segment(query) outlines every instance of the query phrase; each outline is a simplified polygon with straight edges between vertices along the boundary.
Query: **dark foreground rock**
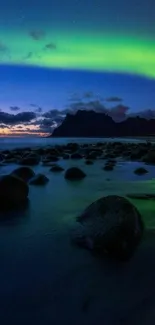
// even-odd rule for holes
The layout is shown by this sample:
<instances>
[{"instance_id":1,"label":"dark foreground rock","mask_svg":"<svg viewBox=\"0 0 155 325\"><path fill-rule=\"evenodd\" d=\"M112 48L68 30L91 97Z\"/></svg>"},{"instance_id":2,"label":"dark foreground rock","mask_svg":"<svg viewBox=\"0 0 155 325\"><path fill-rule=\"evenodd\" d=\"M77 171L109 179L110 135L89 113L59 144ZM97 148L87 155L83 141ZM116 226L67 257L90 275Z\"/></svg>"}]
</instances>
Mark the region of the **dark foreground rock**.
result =
<instances>
[{"instance_id":1,"label":"dark foreground rock","mask_svg":"<svg viewBox=\"0 0 155 325\"><path fill-rule=\"evenodd\" d=\"M73 168L70 168L66 171L65 176L66 179L69 180L80 180L84 178L85 178L86 174L80 169L76 167L71 167Z\"/></svg>"},{"instance_id":2,"label":"dark foreground rock","mask_svg":"<svg viewBox=\"0 0 155 325\"><path fill-rule=\"evenodd\" d=\"M74 242L83 247L91 249L92 251L101 255L106 254L112 257L121 261L125 261L131 258L141 240L143 233L144 226L140 214L133 204L129 202L126 198L113 195L115 196L110 196L104 197L91 204L77 219L78 222L80 222L80 233L76 237Z\"/></svg>"},{"instance_id":3,"label":"dark foreground rock","mask_svg":"<svg viewBox=\"0 0 155 325\"><path fill-rule=\"evenodd\" d=\"M0 179L0 211L14 209L12 208L17 208L25 205L28 199L29 188L27 184L21 179L13 175L5 175L7 176L2 176Z\"/></svg>"},{"instance_id":4,"label":"dark foreground rock","mask_svg":"<svg viewBox=\"0 0 155 325\"><path fill-rule=\"evenodd\" d=\"M35 172L30 168L25 166L26 167L22 167L15 169L12 173L12 175L14 175L22 179L23 181L28 182L31 178L35 176Z\"/></svg>"},{"instance_id":5,"label":"dark foreground rock","mask_svg":"<svg viewBox=\"0 0 155 325\"><path fill-rule=\"evenodd\" d=\"M37 174L30 182L31 185L35 185L38 186L36 185L41 186L46 185L49 180L45 175L41 174Z\"/></svg>"}]
</instances>

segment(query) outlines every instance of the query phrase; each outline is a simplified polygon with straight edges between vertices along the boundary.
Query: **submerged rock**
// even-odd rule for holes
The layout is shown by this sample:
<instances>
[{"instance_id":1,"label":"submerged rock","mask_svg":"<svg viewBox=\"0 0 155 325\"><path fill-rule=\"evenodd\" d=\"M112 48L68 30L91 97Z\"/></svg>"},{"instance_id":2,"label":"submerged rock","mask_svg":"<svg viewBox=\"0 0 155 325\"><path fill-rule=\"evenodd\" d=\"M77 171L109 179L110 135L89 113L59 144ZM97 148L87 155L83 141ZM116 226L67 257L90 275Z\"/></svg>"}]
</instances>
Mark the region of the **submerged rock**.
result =
<instances>
[{"instance_id":1,"label":"submerged rock","mask_svg":"<svg viewBox=\"0 0 155 325\"><path fill-rule=\"evenodd\" d=\"M50 162L56 162L60 159L55 155L49 155L48 157L47 155L47 160Z\"/></svg>"},{"instance_id":2,"label":"submerged rock","mask_svg":"<svg viewBox=\"0 0 155 325\"><path fill-rule=\"evenodd\" d=\"M18 162L20 163L18 164L22 165L26 165L31 166L38 165L40 161L40 156L36 154L31 154L26 156Z\"/></svg>"},{"instance_id":3,"label":"submerged rock","mask_svg":"<svg viewBox=\"0 0 155 325\"><path fill-rule=\"evenodd\" d=\"M64 170L64 168L62 168L62 167L58 165L56 165L52 166L52 168L50 170L50 171L55 172L60 172Z\"/></svg>"},{"instance_id":4,"label":"submerged rock","mask_svg":"<svg viewBox=\"0 0 155 325\"><path fill-rule=\"evenodd\" d=\"M29 188L27 184L21 179L15 176L10 174L11 175L7 175L0 177L0 210L11 210L9 209L20 207L26 203L28 198Z\"/></svg>"},{"instance_id":5,"label":"submerged rock","mask_svg":"<svg viewBox=\"0 0 155 325\"><path fill-rule=\"evenodd\" d=\"M76 153L71 154L71 157L69 158L74 159L82 159L84 157L79 153L78 152Z\"/></svg>"},{"instance_id":6,"label":"submerged rock","mask_svg":"<svg viewBox=\"0 0 155 325\"><path fill-rule=\"evenodd\" d=\"M66 171L65 176L66 179L71 180L80 180L86 177L86 175L82 170L77 167L73 167L71 168L70 168Z\"/></svg>"},{"instance_id":7,"label":"submerged rock","mask_svg":"<svg viewBox=\"0 0 155 325\"><path fill-rule=\"evenodd\" d=\"M30 168L25 166L26 167L22 167L15 169L12 173L12 175L18 176L20 178L24 181L27 182L33 177L35 176L35 172Z\"/></svg>"},{"instance_id":8,"label":"submerged rock","mask_svg":"<svg viewBox=\"0 0 155 325\"><path fill-rule=\"evenodd\" d=\"M112 195L100 199L91 204L77 219L78 222L80 222L80 231L79 235L75 238L74 242L79 245L83 247L87 248L97 253L102 255L106 254L116 259L123 261L130 259L135 251L136 248L140 242L142 237L144 228L141 216L136 207L125 198L120 196Z\"/></svg>"},{"instance_id":9,"label":"submerged rock","mask_svg":"<svg viewBox=\"0 0 155 325\"><path fill-rule=\"evenodd\" d=\"M37 174L30 182L31 185L40 185L38 186L46 185L46 184L49 180L45 175L41 174Z\"/></svg>"},{"instance_id":10,"label":"submerged rock","mask_svg":"<svg viewBox=\"0 0 155 325\"><path fill-rule=\"evenodd\" d=\"M134 173L138 175L143 175L149 172L145 169L146 168L140 167L136 169L135 169Z\"/></svg>"},{"instance_id":11,"label":"submerged rock","mask_svg":"<svg viewBox=\"0 0 155 325\"><path fill-rule=\"evenodd\" d=\"M155 194L150 194L144 193L146 194L136 193L131 193L130 195L130 193L125 196L132 199L149 200L155 200Z\"/></svg>"},{"instance_id":12,"label":"submerged rock","mask_svg":"<svg viewBox=\"0 0 155 325\"><path fill-rule=\"evenodd\" d=\"M87 165L92 165L93 163L94 162L90 160L86 160L85 163Z\"/></svg>"},{"instance_id":13,"label":"submerged rock","mask_svg":"<svg viewBox=\"0 0 155 325\"><path fill-rule=\"evenodd\" d=\"M70 157L70 155L65 153L64 155L63 153L63 158L64 160L68 160Z\"/></svg>"},{"instance_id":14,"label":"submerged rock","mask_svg":"<svg viewBox=\"0 0 155 325\"><path fill-rule=\"evenodd\" d=\"M113 164L107 164L102 168L106 171L112 171L114 168Z\"/></svg>"}]
</instances>

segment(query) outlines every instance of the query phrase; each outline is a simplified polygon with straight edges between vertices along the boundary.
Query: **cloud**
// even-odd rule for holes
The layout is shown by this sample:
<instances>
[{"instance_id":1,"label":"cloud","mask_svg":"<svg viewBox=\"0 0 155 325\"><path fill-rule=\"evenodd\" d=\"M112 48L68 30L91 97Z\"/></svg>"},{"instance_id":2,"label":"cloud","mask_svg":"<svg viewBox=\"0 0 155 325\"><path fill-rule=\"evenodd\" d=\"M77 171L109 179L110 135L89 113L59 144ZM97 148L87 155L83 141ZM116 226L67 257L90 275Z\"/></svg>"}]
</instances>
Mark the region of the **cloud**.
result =
<instances>
[{"instance_id":1,"label":"cloud","mask_svg":"<svg viewBox=\"0 0 155 325\"><path fill-rule=\"evenodd\" d=\"M10 109L12 111L16 111L20 110L20 107L16 106L11 106Z\"/></svg>"},{"instance_id":2,"label":"cloud","mask_svg":"<svg viewBox=\"0 0 155 325\"><path fill-rule=\"evenodd\" d=\"M121 102L124 100L122 98L115 96L110 97L106 98L106 101L109 102Z\"/></svg>"},{"instance_id":3,"label":"cloud","mask_svg":"<svg viewBox=\"0 0 155 325\"><path fill-rule=\"evenodd\" d=\"M92 91L87 91L89 92L85 92L83 95L83 98L89 99L94 97L94 95Z\"/></svg>"},{"instance_id":4,"label":"cloud","mask_svg":"<svg viewBox=\"0 0 155 325\"><path fill-rule=\"evenodd\" d=\"M50 118L46 119L47 118L43 119L44 120L40 121L39 126L39 131L43 133L52 133L53 129L59 125L60 123L58 125L58 122L57 124L55 120L51 118L49 119Z\"/></svg>"},{"instance_id":5,"label":"cloud","mask_svg":"<svg viewBox=\"0 0 155 325\"><path fill-rule=\"evenodd\" d=\"M8 125L15 125L21 123L27 123L31 121L36 118L36 114L33 112L24 112L16 114L16 115L3 112L0 112L0 123L2 123Z\"/></svg>"},{"instance_id":6,"label":"cloud","mask_svg":"<svg viewBox=\"0 0 155 325\"><path fill-rule=\"evenodd\" d=\"M30 104L31 107L38 107L38 105L34 104Z\"/></svg>"},{"instance_id":7,"label":"cloud","mask_svg":"<svg viewBox=\"0 0 155 325\"><path fill-rule=\"evenodd\" d=\"M94 94L93 91L87 91L82 94L80 94L76 92L72 93L68 100L70 101L68 102L77 102L84 101L88 102L87 101L92 99L95 100L101 101L105 100L99 95L101 94Z\"/></svg>"},{"instance_id":8,"label":"cloud","mask_svg":"<svg viewBox=\"0 0 155 325\"><path fill-rule=\"evenodd\" d=\"M61 116L61 113L65 111L60 111L56 109L52 109L54 110L51 110L43 114L43 117L51 119L52 117L52 119L56 117Z\"/></svg>"},{"instance_id":9,"label":"cloud","mask_svg":"<svg viewBox=\"0 0 155 325\"><path fill-rule=\"evenodd\" d=\"M57 48L56 44L51 42L51 43L46 44L44 48L46 50L56 50Z\"/></svg>"},{"instance_id":10,"label":"cloud","mask_svg":"<svg viewBox=\"0 0 155 325\"><path fill-rule=\"evenodd\" d=\"M33 52L29 51L31 52L27 52L29 53L26 55L24 59L27 60L33 57Z\"/></svg>"},{"instance_id":11,"label":"cloud","mask_svg":"<svg viewBox=\"0 0 155 325\"><path fill-rule=\"evenodd\" d=\"M0 124L0 129L10 128L10 126L4 124Z\"/></svg>"},{"instance_id":12,"label":"cloud","mask_svg":"<svg viewBox=\"0 0 155 325\"><path fill-rule=\"evenodd\" d=\"M75 101L76 102L81 100L81 98L80 94L79 94L76 92L75 92L72 94L71 95L68 100L71 101Z\"/></svg>"},{"instance_id":13,"label":"cloud","mask_svg":"<svg viewBox=\"0 0 155 325\"><path fill-rule=\"evenodd\" d=\"M123 121L125 118L126 120L127 114L130 108L126 106L122 105L119 105L115 106L108 110L108 115L112 117L114 121L115 120L116 122Z\"/></svg>"},{"instance_id":14,"label":"cloud","mask_svg":"<svg viewBox=\"0 0 155 325\"><path fill-rule=\"evenodd\" d=\"M37 41L44 39L46 35L44 31L40 30L33 30L29 32L30 37L33 39Z\"/></svg>"},{"instance_id":15,"label":"cloud","mask_svg":"<svg viewBox=\"0 0 155 325\"><path fill-rule=\"evenodd\" d=\"M8 52L8 50L9 50L7 46L1 42L0 43L0 51L1 53Z\"/></svg>"},{"instance_id":16,"label":"cloud","mask_svg":"<svg viewBox=\"0 0 155 325\"><path fill-rule=\"evenodd\" d=\"M38 108L34 111L37 113L42 113L42 108L40 107L36 107Z\"/></svg>"},{"instance_id":17,"label":"cloud","mask_svg":"<svg viewBox=\"0 0 155 325\"><path fill-rule=\"evenodd\" d=\"M8 46L0 41L0 55L1 59L2 59L7 56L9 58L11 58L10 50Z\"/></svg>"},{"instance_id":18,"label":"cloud","mask_svg":"<svg viewBox=\"0 0 155 325\"><path fill-rule=\"evenodd\" d=\"M81 101L73 103L68 107L68 109L71 113L75 113L79 110L93 110L97 112L102 112L106 113L107 111L107 110L103 104L98 100L93 100L95 101L90 101L86 103L86 102Z\"/></svg>"},{"instance_id":19,"label":"cloud","mask_svg":"<svg viewBox=\"0 0 155 325\"><path fill-rule=\"evenodd\" d=\"M43 109L39 106L36 104L30 104L31 107L36 108L35 112L38 113L42 113L42 111Z\"/></svg>"}]
</instances>

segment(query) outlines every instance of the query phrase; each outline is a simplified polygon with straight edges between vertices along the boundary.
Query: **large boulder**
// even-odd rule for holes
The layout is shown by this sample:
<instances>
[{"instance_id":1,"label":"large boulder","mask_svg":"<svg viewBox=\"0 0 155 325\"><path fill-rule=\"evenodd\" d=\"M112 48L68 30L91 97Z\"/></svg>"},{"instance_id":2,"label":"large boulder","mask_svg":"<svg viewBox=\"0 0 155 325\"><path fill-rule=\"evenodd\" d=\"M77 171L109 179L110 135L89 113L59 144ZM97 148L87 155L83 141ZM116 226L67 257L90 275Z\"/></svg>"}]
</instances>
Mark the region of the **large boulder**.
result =
<instances>
[{"instance_id":1,"label":"large boulder","mask_svg":"<svg viewBox=\"0 0 155 325\"><path fill-rule=\"evenodd\" d=\"M27 182L33 177L35 176L35 172L29 167L23 166L25 167L21 167L16 169L12 172L12 175L18 176L20 178L24 181Z\"/></svg>"},{"instance_id":2,"label":"large boulder","mask_svg":"<svg viewBox=\"0 0 155 325\"><path fill-rule=\"evenodd\" d=\"M101 254L107 254L110 256L123 261L130 259L134 252L142 237L143 231L143 223L140 214L133 204L129 202L126 198L114 195L110 196L104 197L91 204L77 219L80 223L80 231L78 235L74 238L76 243L97 253Z\"/></svg>"},{"instance_id":3,"label":"large boulder","mask_svg":"<svg viewBox=\"0 0 155 325\"><path fill-rule=\"evenodd\" d=\"M80 180L84 178L85 178L86 174L80 169L77 167L74 167L70 168L66 171L65 176L66 179L69 180Z\"/></svg>"},{"instance_id":4,"label":"large boulder","mask_svg":"<svg viewBox=\"0 0 155 325\"><path fill-rule=\"evenodd\" d=\"M21 179L15 176L10 174L11 175L7 175L0 177L0 210L11 210L9 209L20 207L26 203L28 198L29 188L27 184Z\"/></svg>"},{"instance_id":5,"label":"large boulder","mask_svg":"<svg viewBox=\"0 0 155 325\"><path fill-rule=\"evenodd\" d=\"M26 155L24 158L19 161L20 166L21 165L25 165L30 166L38 165L40 161L40 156L36 154L29 154L31 155Z\"/></svg>"}]
</instances>

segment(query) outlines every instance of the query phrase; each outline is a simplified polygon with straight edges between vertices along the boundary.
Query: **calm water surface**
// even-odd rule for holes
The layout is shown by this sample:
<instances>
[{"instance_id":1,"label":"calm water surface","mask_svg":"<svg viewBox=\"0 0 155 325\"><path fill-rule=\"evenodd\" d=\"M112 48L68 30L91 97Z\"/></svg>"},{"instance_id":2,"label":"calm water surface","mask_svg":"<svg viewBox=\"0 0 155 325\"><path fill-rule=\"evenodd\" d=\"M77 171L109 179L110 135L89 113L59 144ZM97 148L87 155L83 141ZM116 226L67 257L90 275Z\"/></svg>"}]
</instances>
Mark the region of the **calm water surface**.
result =
<instances>
[{"instance_id":1,"label":"calm water surface","mask_svg":"<svg viewBox=\"0 0 155 325\"><path fill-rule=\"evenodd\" d=\"M90 203L101 196L109 194L119 194L124 195L129 192L155 192L155 167L147 166L149 173L142 178L135 175L132 171L140 164L136 163L118 163L114 171L108 172L102 170L103 161L97 161L91 166L86 166L83 161L59 161L64 168L75 165L80 167L87 173L87 177L81 182L70 183L65 180L63 174L52 174L47 167L38 166L33 169L37 172L42 172L51 180L44 188L30 187L30 204L27 211L14 215L11 219L7 219L0 222L0 324L35 324L39 325L44 324L78 324L104 325L121 324L122 319L126 320L126 324L143 324L147 314L147 325L154 321L155 259L154 231L155 223L155 202L133 201L142 213L146 226L151 230L147 231L143 242L130 262L124 265L118 265L111 261L102 261L93 257L86 251L71 246L69 237L70 231L75 225L75 217ZM0 168L1 175L12 171L17 165L9 165ZM25 146L30 146L30 143L25 142ZM51 139L43 139L42 141L51 141ZM85 138L81 141L87 142Z\"/></svg>"}]
</instances>

